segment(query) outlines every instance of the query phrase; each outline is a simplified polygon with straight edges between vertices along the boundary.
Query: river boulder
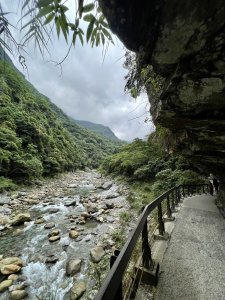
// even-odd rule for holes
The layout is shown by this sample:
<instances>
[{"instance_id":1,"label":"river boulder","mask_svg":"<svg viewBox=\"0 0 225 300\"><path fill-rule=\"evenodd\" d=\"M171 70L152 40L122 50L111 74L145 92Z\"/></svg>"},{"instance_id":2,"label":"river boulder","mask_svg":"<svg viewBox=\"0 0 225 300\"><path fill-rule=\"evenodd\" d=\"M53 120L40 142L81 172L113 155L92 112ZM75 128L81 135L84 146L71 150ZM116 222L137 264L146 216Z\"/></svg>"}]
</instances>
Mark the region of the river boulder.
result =
<instances>
[{"instance_id":1,"label":"river boulder","mask_svg":"<svg viewBox=\"0 0 225 300\"><path fill-rule=\"evenodd\" d=\"M12 264L8 264L8 265L1 266L1 270L0 268L2 274L4 275L8 275L16 273L20 271L21 269L21 267L17 265Z\"/></svg>"},{"instance_id":2,"label":"river boulder","mask_svg":"<svg viewBox=\"0 0 225 300\"><path fill-rule=\"evenodd\" d=\"M73 275L78 274L76 273L80 272L81 267L81 263L82 263L81 259L72 259L68 261L66 267L66 274L70 276Z\"/></svg>"},{"instance_id":3,"label":"river boulder","mask_svg":"<svg viewBox=\"0 0 225 300\"><path fill-rule=\"evenodd\" d=\"M85 292L86 290L86 283L83 281L76 281L71 290L71 292L70 299L73 300L77 300L81 298Z\"/></svg>"},{"instance_id":4,"label":"river boulder","mask_svg":"<svg viewBox=\"0 0 225 300\"><path fill-rule=\"evenodd\" d=\"M23 266L23 261L18 257L7 257L0 260L0 266L3 265L8 265L10 264L17 265L21 267Z\"/></svg>"},{"instance_id":5,"label":"river boulder","mask_svg":"<svg viewBox=\"0 0 225 300\"><path fill-rule=\"evenodd\" d=\"M100 262L100 261L103 257L105 255L105 251L104 251L103 247L99 246L94 247L96 248L91 249L90 254L92 261L96 263Z\"/></svg>"},{"instance_id":6,"label":"river boulder","mask_svg":"<svg viewBox=\"0 0 225 300\"><path fill-rule=\"evenodd\" d=\"M11 280L3 280L0 284L0 293L3 292L8 289L8 287L12 285L13 281Z\"/></svg>"},{"instance_id":7,"label":"river boulder","mask_svg":"<svg viewBox=\"0 0 225 300\"><path fill-rule=\"evenodd\" d=\"M112 181L108 181L106 182L102 185L102 187L105 191L106 190L111 188L113 184L113 182Z\"/></svg>"},{"instance_id":8,"label":"river boulder","mask_svg":"<svg viewBox=\"0 0 225 300\"><path fill-rule=\"evenodd\" d=\"M10 298L8 299L13 300L20 300L26 298L28 294L27 293L25 290L14 290L16 291L12 291L10 294Z\"/></svg>"},{"instance_id":9,"label":"river boulder","mask_svg":"<svg viewBox=\"0 0 225 300\"><path fill-rule=\"evenodd\" d=\"M23 222L27 222L31 220L30 214L28 213L21 213L17 215L16 215L13 220L12 219L11 225L16 226L23 224L25 223Z\"/></svg>"}]
</instances>

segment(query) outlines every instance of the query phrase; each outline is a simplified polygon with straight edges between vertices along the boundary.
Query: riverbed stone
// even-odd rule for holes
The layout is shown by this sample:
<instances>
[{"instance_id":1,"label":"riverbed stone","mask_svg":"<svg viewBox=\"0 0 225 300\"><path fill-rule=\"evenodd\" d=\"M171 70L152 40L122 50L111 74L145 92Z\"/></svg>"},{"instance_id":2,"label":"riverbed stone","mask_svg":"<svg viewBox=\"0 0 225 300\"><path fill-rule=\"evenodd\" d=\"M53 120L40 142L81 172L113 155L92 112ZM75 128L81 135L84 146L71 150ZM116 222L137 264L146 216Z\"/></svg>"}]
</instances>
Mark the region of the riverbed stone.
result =
<instances>
[{"instance_id":1,"label":"riverbed stone","mask_svg":"<svg viewBox=\"0 0 225 300\"><path fill-rule=\"evenodd\" d=\"M120 196L120 194L116 192L112 192L108 191L110 192L105 196L105 199L111 199L116 198Z\"/></svg>"},{"instance_id":2,"label":"riverbed stone","mask_svg":"<svg viewBox=\"0 0 225 300\"><path fill-rule=\"evenodd\" d=\"M58 234L57 236L53 236L49 237L49 241L52 242L58 241L60 238L60 237Z\"/></svg>"},{"instance_id":3,"label":"riverbed stone","mask_svg":"<svg viewBox=\"0 0 225 300\"><path fill-rule=\"evenodd\" d=\"M59 229L55 229L51 231L48 235L49 237L58 236L60 234L60 230Z\"/></svg>"},{"instance_id":4,"label":"riverbed stone","mask_svg":"<svg viewBox=\"0 0 225 300\"><path fill-rule=\"evenodd\" d=\"M86 221L84 220L80 220L79 223L81 225L85 225L86 223Z\"/></svg>"},{"instance_id":5,"label":"riverbed stone","mask_svg":"<svg viewBox=\"0 0 225 300\"><path fill-rule=\"evenodd\" d=\"M13 236L17 236L23 233L23 230L19 228L16 228L13 232L12 236L13 234Z\"/></svg>"},{"instance_id":6,"label":"riverbed stone","mask_svg":"<svg viewBox=\"0 0 225 300\"><path fill-rule=\"evenodd\" d=\"M45 219L41 217L41 218L36 219L34 222L34 224L43 224L45 221Z\"/></svg>"},{"instance_id":7,"label":"riverbed stone","mask_svg":"<svg viewBox=\"0 0 225 300\"><path fill-rule=\"evenodd\" d=\"M105 222L104 221L104 218L102 217L96 217L96 220L101 223Z\"/></svg>"},{"instance_id":8,"label":"riverbed stone","mask_svg":"<svg viewBox=\"0 0 225 300\"><path fill-rule=\"evenodd\" d=\"M83 281L77 281L77 283L76 281L71 289L70 294L70 299L73 300L77 300L81 298L85 292L86 290L86 283Z\"/></svg>"},{"instance_id":9,"label":"riverbed stone","mask_svg":"<svg viewBox=\"0 0 225 300\"><path fill-rule=\"evenodd\" d=\"M69 237L73 239L77 238L80 234L78 231L72 229L72 230L69 231Z\"/></svg>"},{"instance_id":10,"label":"riverbed stone","mask_svg":"<svg viewBox=\"0 0 225 300\"><path fill-rule=\"evenodd\" d=\"M90 253L91 259L92 261L96 263L100 262L100 261L103 257L105 255L105 251L103 247L99 246L94 247L96 248L91 249Z\"/></svg>"},{"instance_id":11,"label":"riverbed stone","mask_svg":"<svg viewBox=\"0 0 225 300\"><path fill-rule=\"evenodd\" d=\"M12 285L13 281L8 279L9 280L3 280L0 284L0 293L5 291L6 290Z\"/></svg>"},{"instance_id":12,"label":"riverbed stone","mask_svg":"<svg viewBox=\"0 0 225 300\"><path fill-rule=\"evenodd\" d=\"M92 213L94 213L98 211L98 207L97 209L96 205L94 205L90 202L89 202L85 205L86 207L86 209L89 214Z\"/></svg>"},{"instance_id":13,"label":"riverbed stone","mask_svg":"<svg viewBox=\"0 0 225 300\"><path fill-rule=\"evenodd\" d=\"M2 214L0 214L0 225L5 225L9 223L10 221L9 217Z\"/></svg>"},{"instance_id":14,"label":"riverbed stone","mask_svg":"<svg viewBox=\"0 0 225 300\"><path fill-rule=\"evenodd\" d=\"M14 281L16 281L19 277L19 276L15 274L12 274L8 276L8 279Z\"/></svg>"},{"instance_id":15,"label":"riverbed stone","mask_svg":"<svg viewBox=\"0 0 225 300\"><path fill-rule=\"evenodd\" d=\"M49 222L51 223L46 223L44 227L46 229L50 229L56 226L55 225L53 222Z\"/></svg>"},{"instance_id":16,"label":"riverbed stone","mask_svg":"<svg viewBox=\"0 0 225 300\"><path fill-rule=\"evenodd\" d=\"M102 187L105 191L106 190L111 188L113 184L113 182L112 181L108 181L106 182L102 185Z\"/></svg>"},{"instance_id":17,"label":"riverbed stone","mask_svg":"<svg viewBox=\"0 0 225 300\"><path fill-rule=\"evenodd\" d=\"M80 200L80 196L79 195L75 195L72 199L68 199L63 202L64 205L67 206L67 207L76 205L79 200Z\"/></svg>"},{"instance_id":18,"label":"riverbed stone","mask_svg":"<svg viewBox=\"0 0 225 300\"><path fill-rule=\"evenodd\" d=\"M81 259L72 259L68 261L66 267L66 274L70 276L73 275L78 274L76 273L80 272L81 267L81 263L82 263Z\"/></svg>"},{"instance_id":19,"label":"riverbed stone","mask_svg":"<svg viewBox=\"0 0 225 300\"><path fill-rule=\"evenodd\" d=\"M1 266L1 270L0 268L2 274L4 275L8 275L16 273L20 271L21 269L21 267L17 265L13 264L9 264L7 265Z\"/></svg>"},{"instance_id":20,"label":"riverbed stone","mask_svg":"<svg viewBox=\"0 0 225 300\"><path fill-rule=\"evenodd\" d=\"M106 203L107 210L108 209L113 209L115 206L115 204L113 203Z\"/></svg>"},{"instance_id":21,"label":"riverbed stone","mask_svg":"<svg viewBox=\"0 0 225 300\"><path fill-rule=\"evenodd\" d=\"M57 257L54 255L50 255L46 258L45 263L56 263L58 261L58 257Z\"/></svg>"},{"instance_id":22,"label":"riverbed stone","mask_svg":"<svg viewBox=\"0 0 225 300\"><path fill-rule=\"evenodd\" d=\"M14 257L8 257L4 258L1 260L0 261L0 265L11 265L11 264L20 266L21 268L23 265L23 263L22 259L18 258L20 257L12 256Z\"/></svg>"},{"instance_id":23,"label":"riverbed stone","mask_svg":"<svg viewBox=\"0 0 225 300\"><path fill-rule=\"evenodd\" d=\"M10 298L8 299L13 300L20 300L25 298L29 295L28 294L25 290L15 290L16 291L12 291L10 294Z\"/></svg>"},{"instance_id":24,"label":"riverbed stone","mask_svg":"<svg viewBox=\"0 0 225 300\"><path fill-rule=\"evenodd\" d=\"M4 226L0 225L0 232L5 230L6 228L6 226Z\"/></svg>"},{"instance_id":25,"label":"riverbed stone","mask_svg":"<svg viewBox=\"0 0 225 300\"><path fill-rule=\"evenodd\" d=\"M30 214L28 213L21 213L17 215L16 215L12 221L11 224L13 226L17 226L23 224L25 224L23 223L31 220Z\"/></svg>"},{"instance_id":26,"label":"riverbed stone","mask_svg":"<svg viewBox=\"0 0 225 300\"><path fill-rule=\"evenodd\" d=\"M91 215L87 212L82 212L81 215L83 217L86 219L91 217Z\"/></svg>"}]
</instances>

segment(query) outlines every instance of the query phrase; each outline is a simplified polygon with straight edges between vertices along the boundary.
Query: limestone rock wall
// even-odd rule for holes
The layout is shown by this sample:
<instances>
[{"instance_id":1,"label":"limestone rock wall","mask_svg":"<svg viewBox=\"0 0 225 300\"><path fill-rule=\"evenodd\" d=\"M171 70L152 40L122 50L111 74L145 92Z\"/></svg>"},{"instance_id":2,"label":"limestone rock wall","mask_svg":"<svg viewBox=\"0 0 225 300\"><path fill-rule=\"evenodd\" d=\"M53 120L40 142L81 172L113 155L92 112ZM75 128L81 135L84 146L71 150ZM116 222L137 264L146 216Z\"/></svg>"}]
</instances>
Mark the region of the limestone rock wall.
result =
<instances>
[{"instance_id":1,"label":"limestone rock wall","mask_svg":"<svg viewBox=\"0 0 225 300\"><path fill-rule=\"evenodd\" d=\"M141 0L99 0L112 30L120 38L127 48L138 53L143 65L152 64L156 72L165 78L165 84L159 100L154 102L149 96L151 104L151 112L155 123L159 123L168 128L177 136L181 136L177 145L177 149L196 163L196 165L207 173L212 173L225 183L225 79L225 0L204 0L200 1L192 0L187 1L173 0L151 0L147 1Z\"/></svg>"}]
</instances>

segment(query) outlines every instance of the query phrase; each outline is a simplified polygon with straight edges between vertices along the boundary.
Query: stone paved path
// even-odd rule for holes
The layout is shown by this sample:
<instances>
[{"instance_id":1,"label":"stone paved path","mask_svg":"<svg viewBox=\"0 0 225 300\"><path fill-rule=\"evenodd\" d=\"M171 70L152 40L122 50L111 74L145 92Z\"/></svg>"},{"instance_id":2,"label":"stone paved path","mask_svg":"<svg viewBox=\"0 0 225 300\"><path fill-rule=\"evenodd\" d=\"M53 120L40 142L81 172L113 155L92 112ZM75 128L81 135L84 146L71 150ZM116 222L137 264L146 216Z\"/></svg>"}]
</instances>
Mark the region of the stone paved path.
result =
<instances>
[{"instance_id":1,"label":"stone paved path","mask_svg":"<svg viewBox=\"0 0 225 300\"><path fill-rule=\"evenodd\" d=\"M225 300L225 221L214 204L215 198L209 195L200 195L186 198L183 203L180 212L177 217L176 224L173 232L161 266L161 270L155 300Z\"/></svg>"}]
</instances>

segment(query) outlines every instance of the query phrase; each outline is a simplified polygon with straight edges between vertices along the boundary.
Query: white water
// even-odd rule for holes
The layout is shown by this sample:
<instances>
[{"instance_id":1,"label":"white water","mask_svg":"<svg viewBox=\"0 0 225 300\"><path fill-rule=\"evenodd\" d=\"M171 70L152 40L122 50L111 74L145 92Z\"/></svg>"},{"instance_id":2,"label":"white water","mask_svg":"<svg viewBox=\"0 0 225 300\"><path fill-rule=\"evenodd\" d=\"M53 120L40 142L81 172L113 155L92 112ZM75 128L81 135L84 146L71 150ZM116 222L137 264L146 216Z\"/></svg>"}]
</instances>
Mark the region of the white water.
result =
<instances>
[{"instance_id":1,"label":"white water","mask_svg":"<svg viewBox=\"0 0 225 300\"><path fill-rule=\"evenodd\" d=\"M46 299L62 300L66 293L71 289L73 282L72 278L68 278L65 281L65 265L66 259L58 262L52 266L48 267L46 264L39 262L31 262L26 265L23 269L23 273L27 278L27 282L29 286L29 299L38 299L48 300Z\"/></svg>"}]
</instances>

